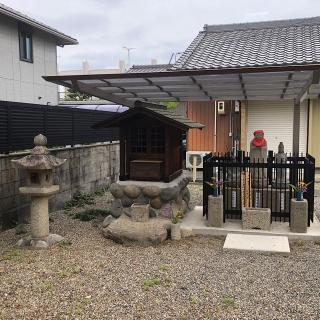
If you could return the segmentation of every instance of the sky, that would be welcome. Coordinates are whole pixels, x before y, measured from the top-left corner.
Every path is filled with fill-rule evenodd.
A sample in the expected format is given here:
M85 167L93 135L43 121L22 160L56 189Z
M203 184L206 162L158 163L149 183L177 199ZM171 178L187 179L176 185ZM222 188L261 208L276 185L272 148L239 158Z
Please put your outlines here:
M123 60L127 63L127 52L123 47L133 47L130 56L131 64L150 64L151 59L156 59L158 63L168 63L172 54L177 57L191 42L205 24L220 24L285 19L320 16L320 0L3 0L4 4L32 17L73 37L79 41L79 45L66 46L58 49L58 70L80 69L83 61L88 61L91 69L114 68L118 66L119 60Z

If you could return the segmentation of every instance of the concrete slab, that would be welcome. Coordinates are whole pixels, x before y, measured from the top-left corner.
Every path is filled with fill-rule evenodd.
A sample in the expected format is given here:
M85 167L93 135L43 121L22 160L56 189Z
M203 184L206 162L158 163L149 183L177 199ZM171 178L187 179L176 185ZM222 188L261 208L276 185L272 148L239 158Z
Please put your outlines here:
M231 251L235 250L246 251L252 251L264 253L269 254L278 254L286 256L290 254L290 249L289 244L288 237L284 236L275 236L259 235L237 234L229 233L226 238L223 248L224 251Z
M282 222L274 221L272 222L270 231L258 230L243 230L242 227L241 220L227 220L224 224L222 228L210 227L207 225L207 221L203 215L203 210L202 206L197 206L190 212L189 212L183 220L181 227L184 227L192 229L192 234L195 235L221 236L225 236L229 233L258 235L281 236L287 236L289 240L311 240L313 241L320 240L320 223L315 214L314 217L314 221L308 228L307 233L294 233L290 232L289 222Z

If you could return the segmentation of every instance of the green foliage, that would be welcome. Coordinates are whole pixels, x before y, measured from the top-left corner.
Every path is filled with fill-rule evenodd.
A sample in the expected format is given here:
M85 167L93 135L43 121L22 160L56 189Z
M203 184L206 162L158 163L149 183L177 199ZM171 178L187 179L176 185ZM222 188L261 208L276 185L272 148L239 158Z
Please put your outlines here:
M94 195L89 193L79 192L78 192L73 195L72 199L66 202L64 208L66 211L70 211L73 207L82 207L86 205L91 205L95 203L94 200Z
M18 235L27 233L26 227L25 224L18 224L15 228L16 234Z
M161 102L159 103L167 107L167 109L176 109L176 108L178 104L178 102L169 102L165 101L167 102Z
M179 222L179 220L177 216L175 215L176 216L172 216L171 221L172 224L178 224Z
M60 246L58 247L65 248L72 245L72 242L69 240L65 239L63 240L58 243L58 246Z
M190 301L192 305L196 305L198 302L198 300L196 296L191 296L191 300L190 298L191 301Z
M143 285L145 290L149 290L151 288L156 285L160 285L161 282L159 278L153 278L151 279L147 279L145 280Z
M21 261L21 260L23 257L23 251L18 249L10 248L12 249L8 249L3 252L3 257L2 255L3 260L8 260Z
M39 289L42 291L47 291L53 288L54 286L52 282L48 281L46 281L42 282L39 286Z
M162 271L166 271L170 269L169 268L170 266L166 264L162 264L160 267L161 272Z
M230 296L225 296L227 297L224 297L222 301L223 305L228 307L229 306L234 306L235 302L235 299L234 298Z
M91 97L91 96L87 94L81 93L70 88L68 89L67 89L64 100L69 101L86 101L90 99Z
M107 186L103 186L99 187L95 190L94 195L99 196L101 196L105 194L109 189L109 187Z
M99 215L104 217L110 215L110 211L109 210L97 209L89 209L76 213L73 217L74 219L78 219L81 221L90 221L94 219Z

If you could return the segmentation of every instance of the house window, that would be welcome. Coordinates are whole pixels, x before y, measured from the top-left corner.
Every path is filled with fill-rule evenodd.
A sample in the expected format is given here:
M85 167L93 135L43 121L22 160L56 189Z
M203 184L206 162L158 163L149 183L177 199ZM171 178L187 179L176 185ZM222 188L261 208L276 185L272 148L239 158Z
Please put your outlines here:
M147 130L144 128L133 128L131 133L132 143L132 152L135 153L146 153L147 151Z
M151 153L164 153L165 147L165 137L164 128L158 127L153 127L155 128L151 128L150 137L150 149Z
M33 51L32 38L32 34L29 32L23 30L19 30L19 42L20 56L20 60L33 63Z

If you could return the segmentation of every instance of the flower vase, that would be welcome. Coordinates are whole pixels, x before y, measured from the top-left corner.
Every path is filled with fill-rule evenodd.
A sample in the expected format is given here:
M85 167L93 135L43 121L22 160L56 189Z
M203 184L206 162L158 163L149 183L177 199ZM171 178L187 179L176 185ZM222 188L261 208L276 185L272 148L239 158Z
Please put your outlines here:
M296 194L296 200L299 201L303 201L303 192L299 191L297 191Z
M218 197L219 194L218 189L219 188L213 188L213 195L212 193L213 197Z

